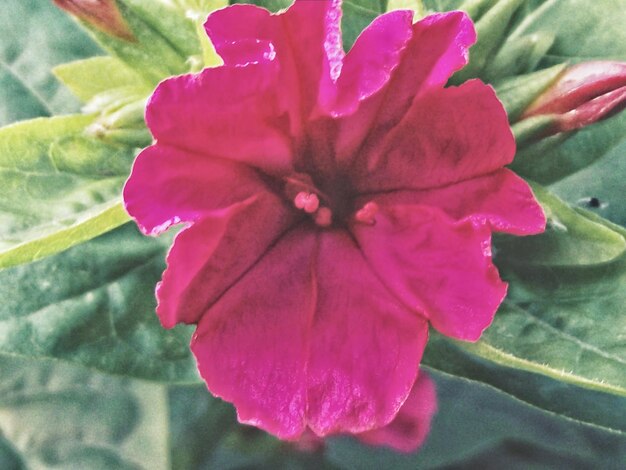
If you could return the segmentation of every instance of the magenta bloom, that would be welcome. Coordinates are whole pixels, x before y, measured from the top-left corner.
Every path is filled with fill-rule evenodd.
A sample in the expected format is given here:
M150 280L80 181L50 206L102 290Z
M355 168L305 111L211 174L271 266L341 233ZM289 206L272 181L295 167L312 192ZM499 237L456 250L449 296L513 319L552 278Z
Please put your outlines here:
M168 254L168 267L157 290L159 318L166 328L181 322L198 324L191 346L209 390L236 405L240 421L256 425L282 438L295 439L308 428L320 436L342 432L359 433L382 427L395 417L415 382L430 323L443 334L474 341L490 323L507 290L491 261L490 238L493 230L517 234L542 232L546 219L525 182L503 167L512 161L515 147L504 109L489 86L475 80L456 88L443 88L450 75L464 65L475 36L472 22L461 12L433 15L413 25L410 11L395 11L375 19L344 57L340 33L341 1L301 1L279 16L254 6L238 5L219 10L204 25L225 65L166 80L158 86L148 105L146 119L157 142L139 155L124 191L126 206L145 234L157 234L176 222L186 223Z

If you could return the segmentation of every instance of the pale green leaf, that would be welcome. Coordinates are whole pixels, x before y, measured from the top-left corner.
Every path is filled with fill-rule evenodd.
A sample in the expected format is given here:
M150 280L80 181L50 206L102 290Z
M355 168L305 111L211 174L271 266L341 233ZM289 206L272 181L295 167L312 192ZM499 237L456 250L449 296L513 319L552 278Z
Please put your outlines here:
M119 208L122 186L127 176L135 151L127 146L109 144L84 136L84 128L92 121L91 116L71 116L39 119L11 125L0 129L0 237L0 268L34 260L61 250L111 229L128 220Z
M169 468L167 393L164 387L97 374L84 369L50 361L36 361L0 355L0 463L3 469L42 469L136 470L140 469L165 470Z
M112 89L127 88L142 90L144 95L150 94L151 88L138 73L118 59L110 57L95 57L59 65L53 69L53 73L83 102L87 102L97 95Z

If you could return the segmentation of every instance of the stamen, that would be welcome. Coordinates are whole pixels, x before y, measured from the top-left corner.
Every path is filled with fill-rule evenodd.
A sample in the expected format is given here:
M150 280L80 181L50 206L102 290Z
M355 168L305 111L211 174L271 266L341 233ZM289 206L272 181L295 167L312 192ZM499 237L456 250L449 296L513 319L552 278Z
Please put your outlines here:
M313 214L318 210L320 203L319 199L317 195L305 192L299 192L294 199L294 204L296 208L304 210L306 213Z
M365 224L370 225L374 225L376 222L375 217L379 210L378 204L372 201L366 203L363 207L356 212L354 217L356 221Z
M314 217L315 222L318 226L323 227L329 227L332 223L332 212L329 208L325 207L320 207L317 211Z

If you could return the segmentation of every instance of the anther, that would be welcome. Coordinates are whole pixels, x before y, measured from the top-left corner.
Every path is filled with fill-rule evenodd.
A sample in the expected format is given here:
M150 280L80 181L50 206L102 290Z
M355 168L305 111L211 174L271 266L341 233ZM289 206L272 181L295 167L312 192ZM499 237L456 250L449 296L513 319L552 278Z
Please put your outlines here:
M317 211L314 217L314 220L317 225L321 227L329 227L332 223L332 212L329 208L325 207L320 207Z
M369 225L374 225L376 222L375 217L379 210L378 204L372 201L366 203L363 207L356 212L354 217L357 222Z
M319 199L317 195L305 192L299 192L294 199L294 204L296 208L304 210L306 213L313 214L318 210L320 203Z

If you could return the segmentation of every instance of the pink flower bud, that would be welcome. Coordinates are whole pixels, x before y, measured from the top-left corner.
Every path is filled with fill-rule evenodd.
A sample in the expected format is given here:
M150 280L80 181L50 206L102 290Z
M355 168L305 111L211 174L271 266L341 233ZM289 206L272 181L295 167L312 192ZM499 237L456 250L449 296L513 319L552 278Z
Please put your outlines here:
M569 131L581 128L608 117L622 109L626 103L626 63L603 61L593 61L574 65L565 70L558 80L534 101L525 112L522 118L541 115L554 115L555 121L550 133Z
M78 18L92 25L96 28L105 33L129 41L135 41L135 37L127 24L118 8L115 0L52 0L58 7L72 14Z

